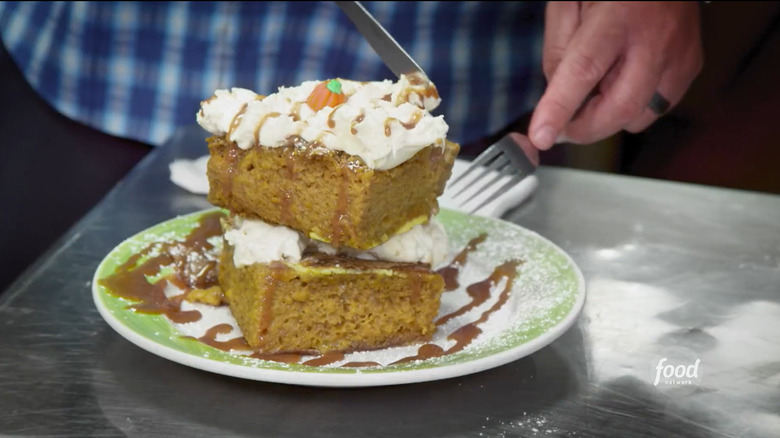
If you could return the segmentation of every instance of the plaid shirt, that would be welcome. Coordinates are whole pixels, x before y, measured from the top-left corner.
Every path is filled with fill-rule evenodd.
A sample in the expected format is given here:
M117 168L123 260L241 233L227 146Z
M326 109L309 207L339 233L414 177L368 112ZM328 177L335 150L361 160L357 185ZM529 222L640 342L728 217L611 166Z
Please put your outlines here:
M193 124L200 101L211 96L217 88L247 87L261 94L271 94L281 85L292 86L304 81L338 77L357 80L395 79L391 73L334 3L322 2L0 2L0 35L7 49L32 86L61 113L104 132L157 145L164 143L177 127ZM365 6L410 53L435 83L443 100L436 114L443 114L450 127L448 138L465 144L496 132L534 106L545 84L541 71L541 42L544 4L536 2L364 2Z

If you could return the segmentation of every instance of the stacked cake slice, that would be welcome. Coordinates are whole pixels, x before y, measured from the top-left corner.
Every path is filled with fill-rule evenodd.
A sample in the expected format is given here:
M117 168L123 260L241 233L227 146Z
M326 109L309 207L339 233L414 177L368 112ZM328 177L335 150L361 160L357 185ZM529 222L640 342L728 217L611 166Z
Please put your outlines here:
M209 201L232 212L224 224L224 247L219 268L220 284L247 342L263 353L321 353L381 348L428 340L432 336L444 280L433 269L447 254L447 234L433 218L438 209L437 201L450 174L459 146L446 140L447 126L442 117L429 114L440 101L433 85L402 76L399 81L361 82L338 80L307 82L295 87L281 87L277 93L263 97L245 89L220 90L202 104L196 120L209 132Z

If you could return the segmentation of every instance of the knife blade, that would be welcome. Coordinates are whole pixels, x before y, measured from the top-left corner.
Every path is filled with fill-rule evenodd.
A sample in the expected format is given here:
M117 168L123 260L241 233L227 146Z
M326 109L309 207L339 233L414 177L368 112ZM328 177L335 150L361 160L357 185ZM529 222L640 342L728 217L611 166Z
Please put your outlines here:
M359 1L334 1L347 16L357 29L392 72L398 76L405 75L416 75L429 83L428 77L423 70L403 48L365 8Z

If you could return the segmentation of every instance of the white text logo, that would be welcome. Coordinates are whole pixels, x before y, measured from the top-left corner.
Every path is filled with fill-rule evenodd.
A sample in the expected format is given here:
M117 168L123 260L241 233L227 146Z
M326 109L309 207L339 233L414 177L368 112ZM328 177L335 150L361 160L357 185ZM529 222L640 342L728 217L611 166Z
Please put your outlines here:
M689 365L683 364L673 364L668 362L668 358L664 357L659 360L656 369L656 376L653 385L658 386L659 384L670 385L691 385L698 384L699 380L699 371L700 359L696 359L695 363Z

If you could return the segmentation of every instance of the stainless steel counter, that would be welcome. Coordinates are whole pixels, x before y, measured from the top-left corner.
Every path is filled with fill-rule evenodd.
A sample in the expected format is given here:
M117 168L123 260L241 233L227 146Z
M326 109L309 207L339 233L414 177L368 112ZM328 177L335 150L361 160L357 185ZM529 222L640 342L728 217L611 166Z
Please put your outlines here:
M744 192L552 168L539 170L540 186L533 198L505 217L539 233L561 246L580 265L588 283L588 300L579 322L557 341L529 357L492 370L465 377L419 384L361 389L321 389L242 380L188 368L145 352L114 332L101 318L92 302L90 280L99 261L120 241L160 221L209 206L202 197L187 193L168 181L168 165L174 158L194 158L205 153L204 135L197 127L180 133L170 144L150 154L124 180L0 298L0 434L46 436L229 436L320 437L665 436L780 436L780 197ZM681 366L689 373L682 385L664 384L663 373Z

